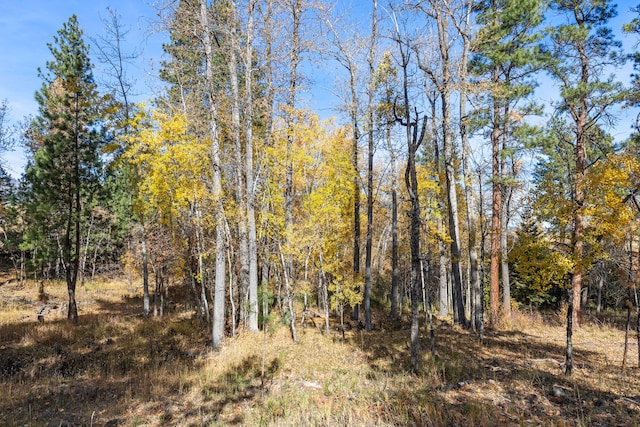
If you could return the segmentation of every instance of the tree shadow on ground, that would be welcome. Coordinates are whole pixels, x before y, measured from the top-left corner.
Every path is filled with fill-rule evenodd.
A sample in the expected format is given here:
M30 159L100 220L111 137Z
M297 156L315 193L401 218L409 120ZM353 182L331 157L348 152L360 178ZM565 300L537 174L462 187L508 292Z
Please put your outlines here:
M195 411L200 411L205 407L207 413L206 422L223 422L227 424L244 424L244 420L241 414L234 413L232 419L219 419L226 406L252 402L265 392L262 376L262 359L255 355L251 355L238 362L212 380L211 384L206 386L201 389L204 405L186 415L196 415ZM281 366L277 357L271 360L265 367L265 375L266 379L272 378Z
M298 390L299 378L280 374L288 372L287 356L272 356L266 360L266 378L275 378L273 389L262 388L262 359L256 353L224 361L224 369L210 369L212 360L208 351L209 331L202 328L198 320L177 310L169 310L164 318L141 317L142 301L139 297L110 300L105 297L91 301L91 308L81 313L78 325L69 324L61 315L42 324L32 321L16 321L0 326L0 425L95 425L142 424L171 425L246 424L254 420L245 415L244 408L257 408L266 401L262 396L277 392L277 384L288 383L297 395L308 391ZM317 410L316 402L333 402L333 409L343 409L345 424L354 411L363 410L370 421L380 415L380 424L450 426L461 425L631 425L640 423L639 383L635 372L625 376L602 363L602 352L576 347L577 372L572 379L563 376L564 341L541 333L537 336L517 331L488 331L482 344L476 335L443 321L436 321L436 357L429 356L429 331L422 330L422 368L418 374L411 374L408 322L378 322L376 331L366 332L353 327L346 335L344 351L363 352L366 363L352 372L345 365L334 378L327 377L323 388L313 389L309 407ZM384 393L371 398L367 389L372 383L366 381L377 381L385 386ZM315 340L314 357L322 357L322 345L332 342ZM597 379L606 377L608 383L599 386ZM322 334L314 328L308 328L310 334ZM559 397L554 394L554 386L561 390ZM278 415L268 419L278 424ZM363 409L349 406L363 403Z
M103 425L117 423L117 419L132 402L147 402L162 399L163 395L188 390L191 386L185 374L199 368L208 337L197 321L187 316L170 316L144 319L139 314L142 306L140 298L124 298L116 302L98 298L87 313L81 313L77 324L72 324L60 316L47 319L44 324L19 320L0 325L0 425Z
M548 337L541 337L517 331L488 331L482 344L475 334L444 322L436 322L435 357L429 354L429 333L423 330L420 338L423 352L421 371L415 375L415 389L396 389L387 404L397 407L422 408L413 412L412 421L419 425L518 425L523 422L535 425L565 425L568 419L570 424L623 426L637 424L640 419L640 398L634 390L640 383L623 376L617 381L627 381L627 387L613 388L610 382L601 386L596 379L606 374L617 375L618 368L603 366L601 353L584 349L574 349L577 373L571 378L564 375L565 346L563 341L550 341ZM351 343L366 352L372 369L384 375L402 376L410 372L409 326L400 331L376 331L353 337Z

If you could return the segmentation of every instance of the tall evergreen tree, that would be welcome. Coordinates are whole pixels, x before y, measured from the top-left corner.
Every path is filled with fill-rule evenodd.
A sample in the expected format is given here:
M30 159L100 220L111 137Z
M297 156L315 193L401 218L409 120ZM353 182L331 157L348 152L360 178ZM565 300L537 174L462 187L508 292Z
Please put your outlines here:
M74 14L63 26L48 46L54 59L46 63L46 71L38 70L43 83L35 98L39 105L39 113L31 124L29 144L33 155L24 177L24 193L28 226L23 243L26 248L39 248L41 253L47 255L46 263L56 259L61 263L66 281L69 299L68 319L76 323L78 315L75 293L80 265L81 242L89 203L100 182L101 164L98 150L103 138L100 125L101 117L100 108L102 103L93 78L88 46L83 39L83 33L78 24L77 18Z
M569 116L575 139L575 168L573 172L574 182L574 199L573 242L575 268L572 281L574 309L573 322L577 322L580 309L580 297L584 268L582 257L584 244L583 237L583 213L581 207L585 198L584 179L585 169L588 162L586 151L588 146L598 142L588 140L589 131L607 118L610 106L616 101L621 86L613 82L612 78L601 78L605 67L616 64L621 59L616 54L621 45L614 37L611 29L607 27L609 20L616 15L615 5L603 0L562 0L554 3L552 7L565 16L565 22L549 30L550 41L549 48L555 61L551 62L548 71L560 86L561 101L559 107Z
M482 26L474 43L471 69L474 74L487 80L490 93L490 103L481 113L488 123L492 148L492 187L491 263L490 274L490 322L495 325L500 316L499 287L499 268L501 252L504 266L506 255L500 236L505 237L506 224L501 224L501 217L504 217L505 203L508 199L507 171L502 170L514 131L523 114L522 109L516 110L516 105L533 92L532 74L542 66L542 58L536 45L541 40L541 33L536 30L543 18L543 9L541 0L490 0L478 3L478 21ZM508 318L510 311L508 277L508 269L503 269L504 299L503 314Z
M634 102L638 103L638 94L640 90L640 53L637 49L638 46L636 44L636 51L632 52L628 54L629 58L634 61L634 68L635 72L632 76L632 85L634 98ZM636 35L636 37L640 36L640 4L631 10L636 13L636 17L623 26L623 30L627 33Z
M636 17L630 22L624 25L623 29L625 32L636 36L636 41L635 50L627 55L628 59L633 60L634 72L631 76L631 86L627 98L627 103L632 106L636 107L640 106L640 54L638 40L640 40L640 4L631 10L636 13ZM640 131L640 115L636 117L636 121L634 126L635 130L636 140Z
M572 274L572 289L569 300L569 313L567 331L567 353L566 374L571 375L573 366L571 335L572 325L577 325L579 317L583 277L586 269L584 258L585 239L584 235L585 221L584 207L585 199L585 171L590 161L586 154L589 146L597 146L600 141L591 137L599 135L592 129L607 124L611 118L610 107L620 100L621 86L611 78L602 77L607 66L616 66L622 58L617 53L621 46L620 42L615 39L612 31L608 26L609 20L617 15L615 5L606 0L557 0L551 6L563 16L564 22L549 30L549 51L555 60L550 62L548 72L559 83L561 100L558 106L560 111L568 116L574 137L575 166L571 172L573 184L573 194L572 247L574 267Z

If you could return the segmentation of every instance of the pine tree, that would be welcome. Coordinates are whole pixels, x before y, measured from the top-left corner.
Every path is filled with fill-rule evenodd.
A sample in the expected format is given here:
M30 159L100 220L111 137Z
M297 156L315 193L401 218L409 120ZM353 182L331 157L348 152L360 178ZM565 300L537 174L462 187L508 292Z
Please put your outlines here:
M513 247L509 255L509 261L513 276L514 291L512 296L521 303L537 307L542 305L556 303L561 288L566 287L566 277L571 267L571 262L566 255L554 249L553 243L545 234L539 224L529 210L523 214L523 218L515 237Z
M28 227L22 246L32 250L36 248L46 257L41 261L48 263L57 259L61 264L66 281L69 299L68 319L76 323L78 316L75 294L80 265L81 237L84 228L88 205L100 182L101 164L98 150L103 138L100 123L100 107L102 103L93 78L89 56L89 48L85 43L75 14L63 26L48 46L54 58L46 63L46 72L39 70L39 75L43 82L41 89L35 94L40 111L31 124L29 144L33 155L24 177L24 197Z
M615 17L617 13L614 5L606 0L558 0L551 5L565 18L563 23L549 30L549 50L554 60L549 63L548 72L559 83L561 100L558 106L560 111L569 116L574 138L575 165L569 174L573 179L573 194L572 247L574 267L572 274L572 289L569 300L569 315L567 331L567 357L566 372L569 376L572 372L571 331L573 324L578 325L583 277L586 271L584 259L585 245L584 229L585 225L584 204L586 195L585 188L585 171L590 161L587 155L587 148L600 142L592 137L598 133L590 132L597 126L608 122L610 107L620 100L621 86L611 78L601 77L606 67L618 65L622 56L616 54L622 45L614 37L612 30L607 26L611 18Z
M640 51L638 51L638 44L636 44L636 50L628 54L628 58L633 61L634 67L634 72L631 76L631 87L627 101L630 105L637 106L640 104ZM625 32L636 36L636 42L640 34L640 4L631 10L637 14L637 15L632 21L624 25L623 29ZM635 125L637 131L639 123L637 119Z
M506 260L506 248L503 242L506 237L506 224L500 220L508 218L508 204L510 188L507 184L507 171L503 170L507 153L511 148L514 130L524 113L522 108L516 105L533 92L534 86L531 75L542 66L542 57L536 45L541 40L541 33L535 29L542 23L543 7L539 0L491 0L478 3L478 22L482 25L473 47L473 55L470 68L475 75L487 80L490 96L490 104L478 113L487 118L492 148L492 209L490 287L490 321L494 326L499 323L500 312L499 287L500 257L502 252L503 262L503 277L505 300L502 314L508 318L510 311L508 277L508 268L504 268Z

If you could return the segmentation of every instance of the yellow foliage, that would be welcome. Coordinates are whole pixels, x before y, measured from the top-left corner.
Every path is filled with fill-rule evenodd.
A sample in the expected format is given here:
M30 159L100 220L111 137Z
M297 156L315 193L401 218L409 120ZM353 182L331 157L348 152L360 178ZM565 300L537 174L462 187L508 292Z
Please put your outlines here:
M358 302L361 295L354 290L361 285L359 277L353 277L352 266L347 260L351 259L355 170L352 163L350 133L348 128L336 128L330 121L321 123L316 116L305 111L291 110L294 120L291 127L277 134L272 146L265 148L265 167L268 171L264 204L271 207L269 212L261 212L261 221L264 233L283 243L282 251L286 255L292 255L301 266L309 263L321 267L326 275L330 277L333 299L350 305ZM294 198L293 215L295 222L289 230L284 228L284 189L287 169L291 167ZM302 288L298 283L297 290Z
M420 201L424 226L426 232L423 237L427 240L427 244L436 244L439 240L449 244L451 240L447 230L438 228L438 222L442 220L442 212L440 208L440 204L442 199L442 186L439 180L444 180L444 176L439 176L437 170L434 171L435 166L430 163L425 166L420 164L416 166L416 170L420 195Z
M634 219L634 207L627 202L626 198L638 185L640 181L640 160L635 156L628 153L611 154L588 169L585 179L587 196L583 211L589 226L596 236L606 236L619 243L625 236L625 228Z
M358 289L362 289L364 285L362 278L353 278L353 276L344 277L338 276L329 284L328 289L331 293L330 302L330 306L332 310L338 309L342 306L347 305L352 307L362 302L363 296L361 292L355 291Z
M132 132L127 141L127 146L122 158L137 168L139 179L139 192L135 207L138 212L146 216L158 212L162 223L168 224L175 218L179 217L181 212L194 204L209 197L209 192L206 187L211 169L208 144L203 141L199 141L187 133L187 120L181 113L171 115L155 110L149 112L142 107L132 121Z

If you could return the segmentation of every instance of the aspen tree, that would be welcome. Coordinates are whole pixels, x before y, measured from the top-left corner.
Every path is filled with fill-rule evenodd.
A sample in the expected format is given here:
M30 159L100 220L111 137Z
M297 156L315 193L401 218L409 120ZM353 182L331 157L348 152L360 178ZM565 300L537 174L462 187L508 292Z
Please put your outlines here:
M385 51L375 72L373 82L379 98L376 110L376 115L380 124L384 129L384 135L391 168L390 174L391 180L391 234L392 238L391 259L391 304L390 315L392 319L400 319L399 302L399 250L398 227L398 164L396 150L393 144L392 136L393 114L394 102L397 96L395 87L399 86L397 69L393 66L391 51Z
M394 104L394 115L397 122L406 128L407 164L405 171L405 183L410 199L410 208L409 212L410 224L411 275L410 284L411 312L411 366L417 372L420 366L419 319L419 298L421 286L421 268L422 264L420 249L421 219L419 193L416 165L416 154L425 137L427 122L426 118L419 115L416 108L411 109L412 104L409 95L409 83L408 69L412 52L401 33L397 17L393 14L394 28L393 38L396 43L400 57L400 64L402 79L402 106L398 107L402 115L398 115Z
M467 326L467 321L464 308L462 282L461 257L461 246L458 198L456 188L457 183L453 136L451 130L451 113L452 105L451 98L454 88L454 73L452 53L453 49L453 42L450 29L451 17L442 3L434 0L430 0L419 6L427 18L434 21L436 26L436 44L435 48L436 68L431 64L426 63L419 53L417 56L419 68L426 74L438 91L441 111L440 122L442 137L444 167L445 173L448 220L450 244L453 312L455 323Z
M374 195L373 176L374 154L374 109L373 105L374 97L374 80L376 56L377 28L377 0L373 0L373 8L371 22L371 33L369 43L369 51L367 57L367 61L369 69L368 80L369 78L367 93L368 98L367 109L368 145L367 156L368 156L367 169L367 225L365 253L365 286L363 299L365 314L365 328L368 332L372 330L371 308L372 256L373 234L373 215Z
M208 114L209 134L211 146L212 176L212 195L214 199L215 207L215 265L214 300L212 330L212 344L214 349L220 348L224 337L226 285L226 256L225 233L226 219L222 199L222 180L221 176L219 119L215 96L215 84L213 72L214 54L210 23L209 8L206 0L200 0L200 13L199 18L201 39L204 47L204 59L206 64L205 73L205 93L207 97L209 109Z
M462 47L458 72L459 83L459 132L461 144L461 154L466 212L466 220L468 240L467 245L469 260L469 277L467 282L469 286L467 293L468 308L471 318L471 326L474 331L481 331L483 320L483 297L481 289L481 279L479 272L478 253L480 249L478 234L478 215L476 211L476 198L474 186L475 180L471 168L471 159L473 155L469 141L469 129L470 119L467 109L468 100L471 84L469 80L469 59L473 35L473 28L471 20L473 5L472 1L464 1L447 4L446 13L451 16L451 21L462 40Z
M354 177L353 188L354 195L353 216L353 281L360 281L361 266L361 178L359 169L360 151L360 144L362 136L361 110L362 110L359 86L362 74L359 65L362 61L362 55L365 48L365 42L359 34L359 29L353 27L353 34L348 37L345 36L345 28L336 28L341 24L340 19L335 19L330 16L325 16L324 20L331 36L334 47L328 49L328 55L336 61L346 70L348 82L344 97L344 109L349 118L352 136L352 145L351 149L353 166L357 172ZM360 314L360 304L353 306L351 320L359 320ZM358 292L362 291L358 287Z

